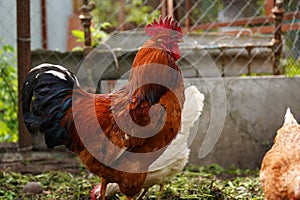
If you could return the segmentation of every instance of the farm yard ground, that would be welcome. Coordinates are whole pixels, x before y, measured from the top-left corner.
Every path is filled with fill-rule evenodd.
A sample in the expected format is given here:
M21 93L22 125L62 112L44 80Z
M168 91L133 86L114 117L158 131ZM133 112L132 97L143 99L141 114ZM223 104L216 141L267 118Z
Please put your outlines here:
M236 168L228 169L224 169L218 165L214 164L207 166L199 166L188 167L181 173L171 179L165 186L163 192L163 199L214 199L218 200L229 199L247 199L258 200L263 199L263 195L259 178L259 170L244 170ZM53 171L35 174L29 173L24 174L7 171L0 172L0 199L39 199L43 200L50 199L80 199L78 200L90 199L90 192L93 186L99 183L99 178L89 173L82 167L79 173L74 173L58 171ZM43 193L36 195L26 195L22 193L23 186L29 182L40 182L43 188ZM149 190L144 199L156 199L159 191L159 186L154 186ZM118 194L109 199L127 199L123 196Z

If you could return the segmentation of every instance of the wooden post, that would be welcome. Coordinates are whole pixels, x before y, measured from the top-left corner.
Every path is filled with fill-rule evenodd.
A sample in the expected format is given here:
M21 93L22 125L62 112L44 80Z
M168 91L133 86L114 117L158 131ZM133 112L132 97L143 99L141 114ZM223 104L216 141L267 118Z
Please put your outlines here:
M274 36L272 40L273 48L272 47L273 59L273 73L274 75L278 75L282 74L282 70L280 70L280 59L282 51L282 24L284 11L283 4L283 0L276 0L275 5L276 6L272 9L273 15L275 22L274 26L275 26Z
M265 15L267 16L271 16L272 14L272 9L274 6L274 0L264 0L264 5Z
M91 25L92 21L92 16L90 13L96 6L94 2L92 2L88 3L88 0L85 0L80 10L81 14L79 16L79 20L80 18L84 31L84 56L88 55L93 48L92 45Z
M162 18L165 18L167 15L167 9L166 0L161 0L161 14Z
M80 10L81 14L80 13L79 18L81 21L82 25L84 29L85 45L85 47L90 47L92 45L91 42L92 41L90 28L91 24L92 16L90 13L96 6L95 3L91 2L92 3L85 4L82 6Z
M82 0L74 0L72 1L73 7L73 13L77 13L80 9L82 5Z
M187 32L189 31L191 23L190 16L191 2L190 0L185 0L185 7L187 15L185 21L185 28Z
M30 148L32 144L31 140L31 136L28 132L25 126L23 119L22 112L21 95L21 91L24 80L26 75L31 68L31 64L30 31L30 0L17 0L17 49L18 71L18 114L19 134L19 138L18 142L20 150Z
M46 4L46 0L41 0L41 17L42 33L42 45L44 49L47 49L48 48L47 33L47 16L46 7L47 9Z
M252 54L251 55L253 47L254 46L249 46L245 47L245 48L248 54L247 70L247 75L250 76L251 74L251 68L252 60L254 59L251 58Z
M125 4L124 0L120 0L120 7L118 21L119 25L119 29L120 31L124 31L125 27L124 29L125 16L125 12L124 8Z
M174 4L173 0L167 0L167 10L168 16L170 16L174 17Z

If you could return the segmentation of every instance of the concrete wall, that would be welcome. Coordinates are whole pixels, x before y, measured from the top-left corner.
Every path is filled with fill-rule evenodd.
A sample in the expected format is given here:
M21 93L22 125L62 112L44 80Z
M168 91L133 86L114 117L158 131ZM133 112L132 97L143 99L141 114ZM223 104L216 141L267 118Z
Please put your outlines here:
M265 153L272 145L276 130L281 127L287 107L290 107L296 118L300 122L300 94L298 91L300 87L300 77L289 78L281 76L276 77L270 76L264 77L244 77L225 78L185 79L185 86L194 85L205 95L204 109L203 113L193 129L190 136L191 150L190 160L189 165L205 165L213 163L217 163L225 167L236 166L242 168L259 168L263 157ZM102 81L102 92L112 91L115 86L115 81ZM124 84L125 80L118 83Z
M205 94L204 112L200 119L198 130L195 139L192 141L191 150L190 164L195 165L204 165L212 163L218 163L226 167L235 166L243 168L259 168L262 159L265 153L271 146L277 129L282 126L286 109L290 107L295 116L298 121L300 120L300 93L298 92L300 87L300 77L289 78L283 77L271 77L223 78L225 79L208 78L203 80L199 79L195 79L189 80L191 85L196 85L200 91Z

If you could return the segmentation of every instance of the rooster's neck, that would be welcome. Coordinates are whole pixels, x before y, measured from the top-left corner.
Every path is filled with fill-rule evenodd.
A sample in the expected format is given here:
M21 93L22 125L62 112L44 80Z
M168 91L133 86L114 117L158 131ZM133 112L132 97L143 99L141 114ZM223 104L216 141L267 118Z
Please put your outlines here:
M133 65L129 79L129 84L128 90L131 101L133 100L139 102L148 101L152 105L158 102L161 97L169 90L173 90L179 87L182 83L182 77L181 72L174 59L168 52L161 48L157 47L157 44L150 42L146 42L144 46L139 51L136 56L134 60Z

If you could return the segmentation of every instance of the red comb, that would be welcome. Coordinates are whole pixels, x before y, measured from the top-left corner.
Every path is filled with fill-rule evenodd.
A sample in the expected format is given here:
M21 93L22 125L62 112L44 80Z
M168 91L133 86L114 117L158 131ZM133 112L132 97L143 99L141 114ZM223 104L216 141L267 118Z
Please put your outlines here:
M181 38L183 35L183 33L180 26L179 22L175 21L174 21L172 17L168 17L168 16L163 19L162 19L161 15L158 22L155 18L152 23L145 26L145 31L147 35L151 36L151 37L156 35L164 30L168 29L171 30L176 31L178 34L178 38Z

